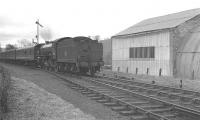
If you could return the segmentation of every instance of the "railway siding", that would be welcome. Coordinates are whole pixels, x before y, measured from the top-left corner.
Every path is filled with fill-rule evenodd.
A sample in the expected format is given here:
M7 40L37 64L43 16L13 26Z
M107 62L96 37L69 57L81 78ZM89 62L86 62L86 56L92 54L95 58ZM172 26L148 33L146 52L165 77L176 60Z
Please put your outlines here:
M114 72L110 70L102 70L98 75L102 76L104 75L110 77L114 77L112 78L116 77L120 79L126 79L131 80L131 79L135 81L146 83L152 84L152 82L157 85L167 86L176 88L180 88L181 85L180 80L182 80L182 88L180 89L185 89L193 91L195 91L199 92L200 90L200 82L197 78L197 80L193 80L182 78L176 78L172 77L164 76L157 77L148 75L136 75L128 73Z
M179 89L170 87L156 85L152 85L152 84L136 82L131 80L117 79L109 78L111 80L104 80L102 79L98 81L103 82L112 85L118 86L120 87L134 92L141 93L145 94L145 95L160 99L170 102L188 107L193 109L200 110L199 108L200 102L200 92L188 90Z

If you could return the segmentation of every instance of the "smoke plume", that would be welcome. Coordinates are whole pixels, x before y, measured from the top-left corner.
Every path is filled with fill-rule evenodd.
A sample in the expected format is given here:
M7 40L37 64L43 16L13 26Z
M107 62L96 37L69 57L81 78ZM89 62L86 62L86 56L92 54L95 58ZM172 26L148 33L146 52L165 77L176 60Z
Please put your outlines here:
M42 28L42 29L40 33L41 37L46 41L48 41L52 40L53 34L50 28L49 27L46 27Z

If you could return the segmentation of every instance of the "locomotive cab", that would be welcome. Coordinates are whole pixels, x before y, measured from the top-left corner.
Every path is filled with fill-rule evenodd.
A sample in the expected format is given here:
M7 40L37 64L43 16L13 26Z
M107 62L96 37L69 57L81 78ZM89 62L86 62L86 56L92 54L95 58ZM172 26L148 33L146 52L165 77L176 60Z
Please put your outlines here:
M103 64L102 58L103 54L102 48L103 48L101 43L97 43L99 42L97 40L93 40L89 38L85 37L75 37L77 38L73 38L78 41L79 50L78 61L80 68L79 66L80 72L87 73L85 72L89 72L93 75L96 71L100 71L100 66L104 65Z

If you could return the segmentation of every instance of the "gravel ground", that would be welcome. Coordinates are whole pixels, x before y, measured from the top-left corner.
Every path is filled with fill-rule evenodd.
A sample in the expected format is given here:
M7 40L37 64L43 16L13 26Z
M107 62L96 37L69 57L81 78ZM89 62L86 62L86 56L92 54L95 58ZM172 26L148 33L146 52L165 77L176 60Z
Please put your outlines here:
M34 83L40 87L51 93L55 94L59 97L68 102L72 104L77 108L78 108L86 114L91 115L94 117L98 120L127 120L128 118L122 116L112 111L110 108L106 107L101 104L94 101L71 89L66 86L66 82L57 78L54 76L40 70L31 69L27 67L23 67L15 65L7 64L1 64L9 70L12 76L30 81ZM75 119L73 120L77 120L79 119Z
M10 110L7 114L7 116L3 119L6 120L96 120L93 116L83 113L80 109L76 108L71 104L65 101L58 97L54 94L52 94L39 87L33 83L29 81L27 81L23 79L12 77L10 88L8 92L8 98L9 96L8 103L8 109Z
M134 77L136 81L139 81L147 83L152 83L152 81L155 81L155 84L169 86L173 87L180 88L180 80L184 81L182 83L182 87L183 89L187 89L195 91L199 91L200 93L200 80L193 80L177 78L170 77L164 76L159 77L157 76L138 75L136 75L128 73L114 72L110 70L102 70L100 74L99 72L100 75L105 74L109 76L113 76L114 74L120 76L128 78L130 78L130 79Z

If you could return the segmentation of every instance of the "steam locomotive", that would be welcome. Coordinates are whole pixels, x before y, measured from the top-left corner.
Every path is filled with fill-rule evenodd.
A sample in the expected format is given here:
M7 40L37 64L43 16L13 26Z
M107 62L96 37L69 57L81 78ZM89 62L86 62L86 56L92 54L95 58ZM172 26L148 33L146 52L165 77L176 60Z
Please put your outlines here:
M38 66L45 69L50 70L57 71L70 72L83 73L85 74L89 72L92 75L98 71L100 71L100 67L103 66L103 48L102 44L97 41L98 40L93 40L87 37L83 37L82 36L78 37L70 38L72 37L66 37L60 38L50 42L43 44L38 44L32 47L27 48L15 49L3 52L0 53L0 60L7 61L11 62Z

